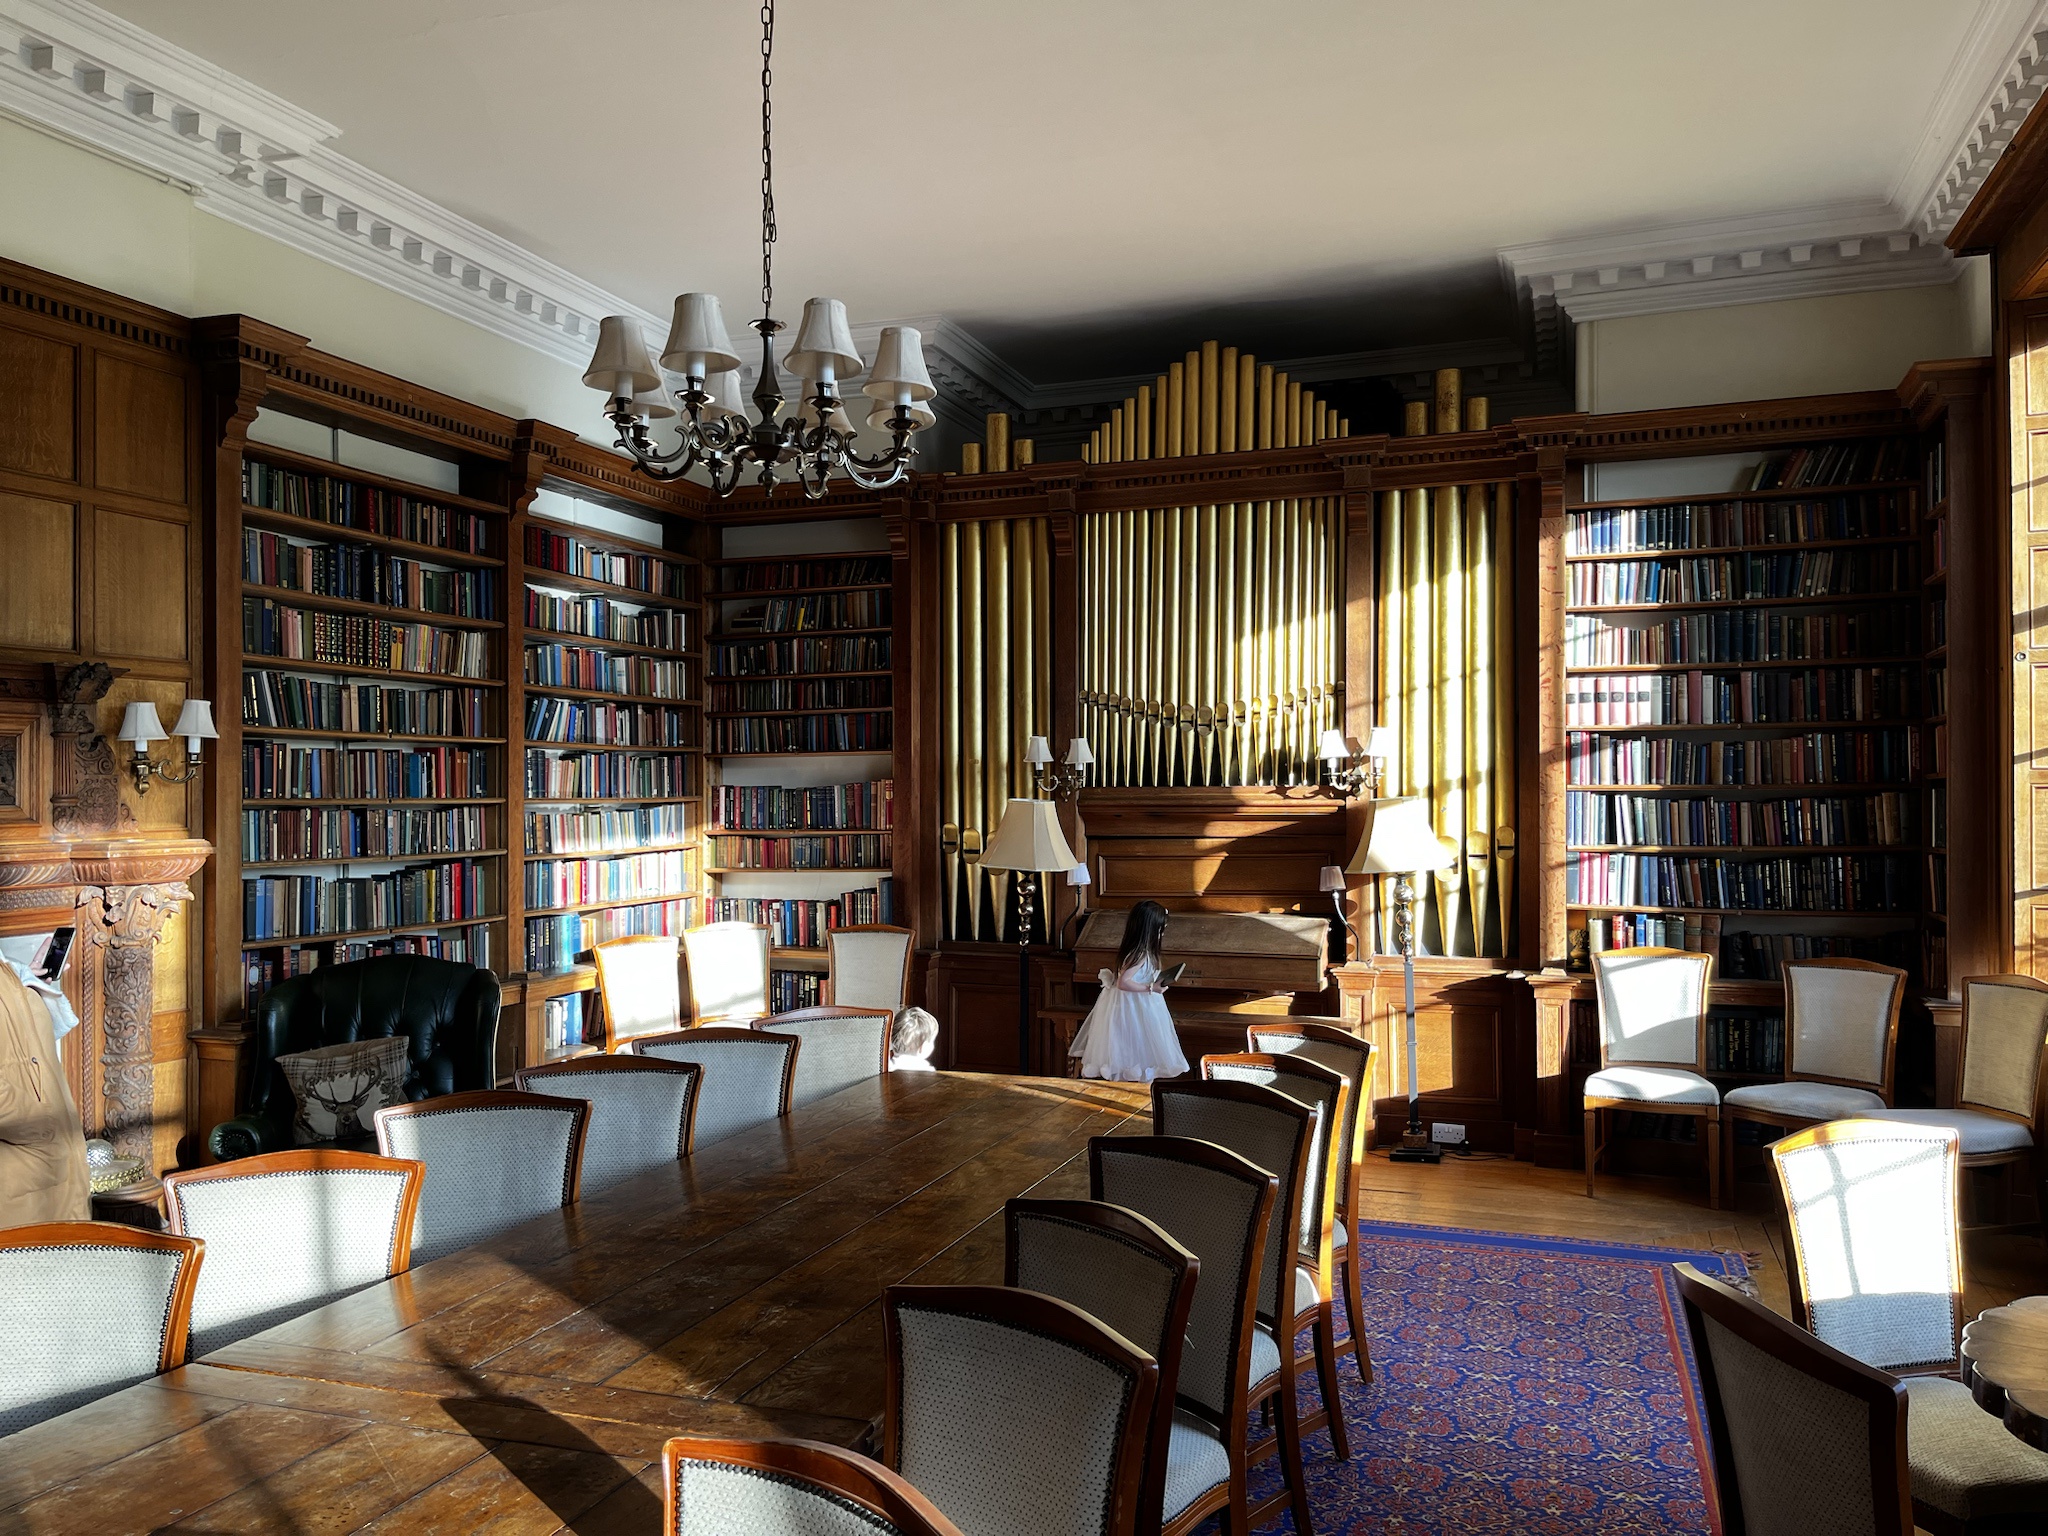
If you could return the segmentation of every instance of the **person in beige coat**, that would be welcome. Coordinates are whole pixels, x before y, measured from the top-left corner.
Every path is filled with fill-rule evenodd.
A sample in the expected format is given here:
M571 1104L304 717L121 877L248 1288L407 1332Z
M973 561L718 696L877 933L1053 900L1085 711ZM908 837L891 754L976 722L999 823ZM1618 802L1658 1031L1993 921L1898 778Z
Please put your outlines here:
M40 1223L90 1220L90 1186L82 1124L64 1075L49 1011L43 999L22 983L12 966L0 959L0 1228Z

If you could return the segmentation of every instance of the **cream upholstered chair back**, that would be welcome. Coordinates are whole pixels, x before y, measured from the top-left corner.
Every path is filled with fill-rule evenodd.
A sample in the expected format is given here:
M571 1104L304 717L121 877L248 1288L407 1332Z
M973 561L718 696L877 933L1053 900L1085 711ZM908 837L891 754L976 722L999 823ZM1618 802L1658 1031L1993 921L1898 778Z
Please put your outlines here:
M169 1231L206 1242L206 1258L193 1301L189 1349L193 1359L407 1269L425 1168L415 1161L323 1148L288 1150L170 1174L164 1180Z
M1041 1536L1125 1536L1135 1522L1146 1435L1159 1383L1154 1360L1083 1312L1049 1296L997 1286L892 1287L884 1291L887 1462L965 1532Z
M1860 960L1843 958L1787 962L1782 968L1786 997L1787 1063L1791 1077L1843 1083L1873 1090L1890 1103L1898 1019L1906 978L1904 970Z
M685 930L681 938L688 980L691 1020L697 1024L744 1023L768 1014L770 931L767 925L730 921Z
M913 935L909 928L885 925L854 925L827 930L825 946L828 959L828 1002L836 1005L887 1009L892 1014L906 1005Z
M1906 1444L1906 1393L1897 1380L1832 1348L1725 1284L1681 1263L1676 1275L1700 1376L1723 1521L1754 1536L1811 1536L1822 1532L1910 1536L1915 1531Z
M796 1440L744 1441L681 1437L667 1441L663 1452L665 1536L927 1536L963 1536L918 1490L878 1463L835 1446Z
M1702 1064L1702 1033L1712 969L1711 956L1661 947L1637 947L1606 951L1593 956L1603 1064L1671 1065L1698 1071Z
M1317 1110L1304 1167L1298 1248L1303 1255L1317 1256L1323 1234L1331 1223L1338 1184L1336 1163L1342 1134L1332 1137L1331 1129L1339 1131L1350 1118L1350 1089L1340 1073L1303 1058L1257 1053L1203 1056L1201 1066L1204 1080L1249 1083L1273 1089Z
M1374 1044L1335 1026L1306 1023L1263 1025L1255 1023L1247 1028L1248 1049L1253 1052L1298 1057L1342 1074L1350 1090L1345 1102L1344 1122L1338 1133L1337 1201L1343 1205L1349 1198L1352 1168L1364 1152L1365 1131L1370 1122L1376 1056Z
M11 1434L184 1363L194 1285L205 1245L196 1239L99 1222L60 1222L0 1229L0 1400L0 1436Z
M703 1027L636 1039L633 1054L656 1060L694 1063L704 1070L697 1098L693 1146L699 1149L758 1125L773 1121L789 1112L794 1077L803 1042L794 1035L743 1028Z
M670 1166L689 1154L702 1069L696 1065L631 1055L587 1057L523 1069L515 1077L519 1090L589 1101L591 1112L582 1161L581 1190L585 1195L655 1167Z
M580 1166L591 1107L586 1100L506 1090L483 1090L453 1094L377 1110L375 1120L380 1151L387 1157L413 1158L426 1166L413 1242L414 1259L423 1263L480 1242L547 1211L560 1209L578 1199Z
M1959 1138L1952 1129L1853 1118L1811 1127L1774 1143L1769 1151L1780 1183L1793 1250L1793 1317L1832 1348L1884 1370L1953 1366L1961 1334L1962 1277L1959 1238Z
M2039 1090L2042 1050L2048 1035L2048 984L2024 976L1970 977L1963 982L1963 1057L1959 1098L1962 1106L2033 1122Z
M683 1025L678 940L674 935L633 935L605 941L592 947L609 1047L615 1051L636 1035L676 1029Z
M755 1027L764 1032L793 1036L804 1042L795 1066L791 1103L797 1108L889 1071L890 1032L894 1016L885 1009L828 1006L777 1015L758 1021Z

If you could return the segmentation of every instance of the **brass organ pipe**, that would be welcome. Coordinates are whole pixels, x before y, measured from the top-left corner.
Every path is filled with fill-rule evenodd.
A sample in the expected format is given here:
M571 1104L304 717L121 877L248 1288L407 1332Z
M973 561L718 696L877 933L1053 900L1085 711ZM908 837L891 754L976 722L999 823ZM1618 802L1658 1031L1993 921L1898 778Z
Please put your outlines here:
M1220 439L1221 384L1220 375L1220 348L1216 341L1203 342L1199 355L1200 371L1200 450L1204 455L1218 452Z
M1233 452L1238 450L1238 398L1240 369L1237 348L1223 348L1218 364L1218 452Z
M966 879L970 936L981 937L981 896L985 878L978 865L987 826L985 791L985 652L987 631L983 603L983 530L981 524L965 524L961 532L962 554L959 587L962 605L961 624L964 637L962 690L965 706L962 857L973 856Z
M1201 583L1202 636L1200 687L1197 707L1209 709L1209 729L1195 737L1203 767L1199 781L1205 785L1216 782L1218 731L1215 707L1220 697L1220 653L1224 631L1219 628L1219 565L1221 561L1221 509L1213 503L1201 508L1201 557L1197 565ZM1234 377L1234 367L1225 377Z
M942 825L941 844L946 902L944 933L957 936L962 879L961 834L963 799L962 660L963 656L960 600L961 524L948 522L941 528L942 692L945 760L941 767Z
M1433 577L1435 602L1433 654L1436 660L1431 691L1433 743L1431 766L1435 792L1432 799L1439 834L1450 838L1460 858L1435 875L1444 953L1455 953L1464 893L1463 883L1466 830L1464 696L1469 684L1466 656L1465 573L1467 568L1460 490L1445 487L1436 493L1432 519L1435 538Z
M1111 411L1109 426L1110 454L1112 460L1121 460L1123 456L1123 443L1126 429L1124 407L1118 406Z
M1494 855L1502 956L1515 953L1512 929L1515 905L1514 862L1518 818L1516 716L1518 697L1515 664L1515 526L1512 482L1494 485L1494 558L1495 725L1494 748L1495 800Z
M1184 399L1186 391L1185 362L1174 362L1168 368L1165 447L1163 457L1180 457L1185 451L1183 443Z
M1135 445L1127 457L1139 460L1151 458L1152 430L1152 386L1144 385L1139 388L1136 398L1136 422Z
M1033 725L1038 687L1035 643L1040 624L1036 606L1035 549L1032 537L1032 519L1019 519L1012 525L1012 623L1007 635L1014 652L1010 741L1018 750L1012 760L1005 796L1031 797L1029 766L1024 763L1021 748L1034 732Z
M1187 564L1183 542L1182 509L1176 508L1160 512L1162 557L1160 571L1165 602L1160 689L1153 695L1163 707L1162 760L1158 766L1160 784L1174 783L1180 743L1177 707L1181 701L1182 641L1184 618L1184 584L1181 575Z
M1163 373L1154 380L1153 421L1148 459L1156 459L1169 456L1168 440L1169 436L1167 424L1169 416L1169 374Z
M1495 681L1492 591L1496 573L1490 485L1477 485L1464 491L1465 543L1468 563L1467 626L1468 683L1464 693L1466 755L1460 769L1467 788L1468 816L1464 847L1458 851L1465 859L1474 956L1490 953L1487 941L1490 900L1493 893L1492 834L1495 823L1492 773Z
M1238 419L1236 443L1240 452L1250 450L1256 446L1258 379L1258 370L1255 358L1249 354L1242 354L1238 362Z
M983 452L982 445L978 443L966 443L961 448L961 474L966 475L974 475L982 472L983 462Z
M1044 518L1029 519L1032 553L1032 588L1034 611L1033 651L1047 663L1036 667L1031 724L1023 740L1034 734L1052 735L1052 684L1051 667L1053 622L1049 520ZM1030 794L1027 771L1025 793ZM1050 911L1049 900L1044 909Z
M1003 519L985 523L986 622L983 633L989 665L989 706L986 717L985 768L982 784L985 835L992 838L1006 806L1010 781L1009 727L1011 706L1012 618L1010 603L1010 524ZM1011 876L1002 870L989 872L994 934L999 943L1005 936Z
M1009 449L1010 439L1010 418L1007 412L994 412L986 417L987 432L988 466L991 472L1004 472L1011 468Z
M1407 777L1404 766L1411 747L1408 739L1405 658L1407 588L1404 554L1404 492L1389 490L1379 496L1377 569L1378 577L1377 603L1381 642L1377 648L1379 722L1395 729L1395 754L1385 766L1386 777L1379 794L1392 798L1406 794ZM1389 915L1380 881L1374 879L1371 912L1374 924L1374 941L1379 953L1390 951Z
M1183 454L1193 456L1201 452L1201 352L1194 349L1186 355L1183 366L1185 385L1181 399L1182 417L1181 441Z
M1274 447L1274 409L1273 394L1274 374L1270 365L1259 365L1257 377L1256 432L1256 447L1261 450Z

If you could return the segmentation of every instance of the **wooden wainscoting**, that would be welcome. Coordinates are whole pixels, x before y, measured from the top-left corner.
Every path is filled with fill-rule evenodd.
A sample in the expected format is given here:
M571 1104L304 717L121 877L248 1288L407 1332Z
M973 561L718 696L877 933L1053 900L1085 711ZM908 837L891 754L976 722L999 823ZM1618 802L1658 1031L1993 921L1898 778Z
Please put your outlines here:
M1093 877L1091 905L1127 907L1142 899L1158 900L1173 910L1326 912L1329 899L1319 891L1320 868L1346 860L1346 802L1305 789L1166 788L1085 790L1078 800Z
M1518 1023L1528 1010L1527 989L1510 980L1511 961L1418 956L1416 963L1417 1069L1425 1127L1440 1121L1463 1124L1474 1150L1511 1154L1517 1151L1516 1132L1527 1073L1526 1031ZM1408 1114L1403 968L1399 956L1372 955L1333 970L1342 995L1343 1018L1347 1027L1376 1042L1377 1054L1374 1131L1379 1146L1399 1138Z

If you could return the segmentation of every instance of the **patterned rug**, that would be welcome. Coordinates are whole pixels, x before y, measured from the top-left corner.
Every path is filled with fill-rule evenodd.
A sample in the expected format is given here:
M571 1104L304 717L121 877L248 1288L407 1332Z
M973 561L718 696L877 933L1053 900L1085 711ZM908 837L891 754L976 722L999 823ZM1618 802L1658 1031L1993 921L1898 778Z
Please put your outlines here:
M1364 1227L1364 1289L1376 1381L1362 1388L1349 1359L1338 1362L1353 1458L1336 1461L1326 1431L1305 1439L1310 1507L1319 1536L1668 1536L1720 1532L1700 1479L1705 1453L1698 1384L1671 1266L1684 1260L1717 1277L1740 1282L1748 1272L1739 1254L1372 1222ZM1253 1471L1254 1498L1280 1487L1276 1460ZM1291 1518L1263 1529L1293 1531ZM1302 1402L1316 1401L1312 1374Z

